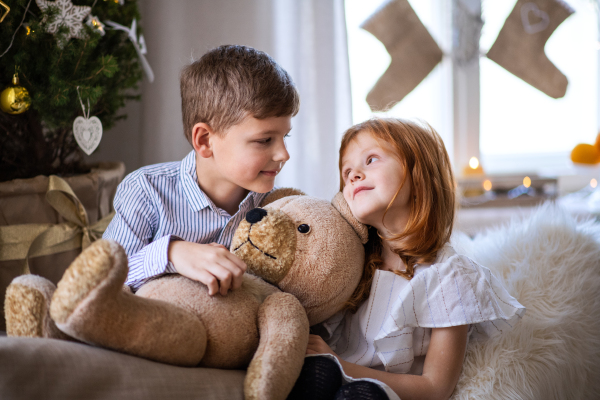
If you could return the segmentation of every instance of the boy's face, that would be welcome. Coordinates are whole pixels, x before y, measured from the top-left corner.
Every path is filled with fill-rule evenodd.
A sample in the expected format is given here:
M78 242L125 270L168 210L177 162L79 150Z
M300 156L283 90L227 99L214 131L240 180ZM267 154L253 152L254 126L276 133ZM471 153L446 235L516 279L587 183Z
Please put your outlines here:
M291 116L258 119L248 116L241 122L225 130L222 135L216 135L212 137L213 153L214 160L222 179L247 190L259 193L264 193L273 189L275 178L285 163L290 157L285 144L285 138L291 129Z

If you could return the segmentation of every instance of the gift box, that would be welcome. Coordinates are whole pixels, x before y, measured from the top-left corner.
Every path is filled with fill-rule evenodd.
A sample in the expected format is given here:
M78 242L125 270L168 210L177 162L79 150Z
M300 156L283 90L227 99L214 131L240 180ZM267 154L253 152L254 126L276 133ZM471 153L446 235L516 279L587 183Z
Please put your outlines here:
M56 284L60 279L66 269L78 254L93 241L101 237L113 215L113 199L118 185L124 177L125 167L123 163L100 163L92 167L90 173L62 178L54 175L0 182L0 294L3 306L0 321L0 330L5 332L4 303L6 288L14 278L22 274L31 273L45 277Z

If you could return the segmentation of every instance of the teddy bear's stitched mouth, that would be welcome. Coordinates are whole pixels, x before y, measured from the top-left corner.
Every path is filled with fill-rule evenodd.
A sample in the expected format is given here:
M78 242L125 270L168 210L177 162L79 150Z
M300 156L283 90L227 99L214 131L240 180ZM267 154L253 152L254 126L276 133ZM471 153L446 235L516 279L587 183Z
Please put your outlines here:
M250 238L250 233L253 225L253 223L248 231L248 235L247 240L242 243L236 248L235 247L234 252L241 248L243 246L247 243L249 243L255 248L263 254L268 257L272 259L277 260L277 258L264 251L254 244Z

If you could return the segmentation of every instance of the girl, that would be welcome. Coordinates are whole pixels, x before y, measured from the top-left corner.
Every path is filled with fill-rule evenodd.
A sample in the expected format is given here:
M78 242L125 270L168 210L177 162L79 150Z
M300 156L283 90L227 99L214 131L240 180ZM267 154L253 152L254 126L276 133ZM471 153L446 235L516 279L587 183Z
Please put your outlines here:
M482 339L509 329L521 318L526 309L510 296L488 269L478 265L467 257L458 255L449 244L455 213L455 183L448 155L441 138L431 127L396 119L382 119L376 118L351 127L344 135L340 150L340 189L356 219L370 227L370 239L366 246L366 263L362 281L349 302L348 308L320 326L322 336L310 335L307 355L325 354L330 356L308 357L290 398L302 397L348 399L447 399L452 394L460 375L468 339Z

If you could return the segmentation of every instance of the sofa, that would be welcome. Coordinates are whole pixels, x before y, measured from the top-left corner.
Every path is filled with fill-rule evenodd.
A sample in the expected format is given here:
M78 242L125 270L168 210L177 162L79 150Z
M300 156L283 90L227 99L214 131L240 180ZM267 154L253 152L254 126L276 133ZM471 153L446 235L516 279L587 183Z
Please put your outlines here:
M600 278L600 221L577 218L553 203L546 203L525 216L518 217L503 225L490 228L471 237L459 231L454 232L452 243L458 252L468 255L481 264L486 266L502 281L509 292L527 308L526 314L513 330L488 341L469 343L462 374L451 399L600 399ZM20 399L242 399L245 371L176 367L78 343L49 339L0 337L0 399Z

